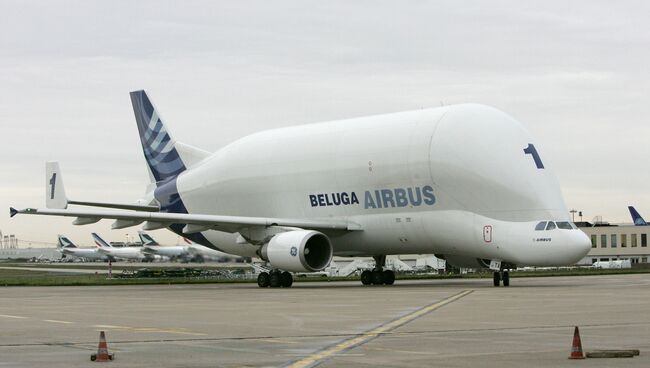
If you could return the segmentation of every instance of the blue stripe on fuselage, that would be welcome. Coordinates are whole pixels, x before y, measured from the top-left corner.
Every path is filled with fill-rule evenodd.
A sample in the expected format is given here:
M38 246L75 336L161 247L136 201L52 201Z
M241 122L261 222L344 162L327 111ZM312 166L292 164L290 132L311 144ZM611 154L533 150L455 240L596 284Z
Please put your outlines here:
M177 176L165 182L158 183L153 195L160 204L161 212L174 213L182 213L187 214L188 212L178 192L177 185ZM184 234L182 230L186 224L173 224L169 226L171 231L194 242L216 250L223 251L210 242L200 233Z

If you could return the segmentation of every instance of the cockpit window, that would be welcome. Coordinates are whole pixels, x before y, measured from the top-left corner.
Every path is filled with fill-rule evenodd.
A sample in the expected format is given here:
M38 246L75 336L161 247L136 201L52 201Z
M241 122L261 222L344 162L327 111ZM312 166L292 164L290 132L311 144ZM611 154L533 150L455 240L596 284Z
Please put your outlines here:
M535 230L540 231L545 229L546 227L547 222L545 221L541 221L543 222L540 222L536 225Z
M546 230L552 230L556 228L556 226L554 222L553 221L549 221L547 225Z
M572 230L573 228L569 222L557 222L557 227L560 229Z

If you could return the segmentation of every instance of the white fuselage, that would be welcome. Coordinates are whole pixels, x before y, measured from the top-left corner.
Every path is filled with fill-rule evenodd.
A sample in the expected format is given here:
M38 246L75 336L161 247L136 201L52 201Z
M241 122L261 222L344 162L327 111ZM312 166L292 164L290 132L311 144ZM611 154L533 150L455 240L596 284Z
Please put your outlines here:
M98 249L92 248L74 248L66 247L64 248L59 248L59 251L63 254L67 256L82 258L89 259L99 259L103 260L107 258L106 254L99 252Z
M189 246L188 251L191 254L197 256L197 255L205 258L215 260L232 259L232 256L230 254L218 251L204 246L199 244L194 243Z
M520 123L498 110L480 105L458 105L447 107L306 125L261 132L241 139L223 148L198 165L180 174L177 180L178 193L189 213L284 218L343 219L358 225L359 231L323 232L329 236L336 255L357 256L396 254L438 254L470 259L500 260L514 264L539 266L571 264L582 258L590 248L590 242L581 231L573 229L534 230L539 221L569 221L568 213L560 192L559 184L545 161L544 168L537 167L532 156L523 151L534 141ZM244 256L254 256L259 246L237 242L238 235L212 230L201 232L213 245L226 252Z
M157 255L171 258L174 257L184 257L190 255L188 247L184 246L162 246L158 245L148 246L146 245L142 247L142 251L146 254Z
M126 259L140 260L146 258L146 255L142 251L141 247L112 247L110 248L104 247L98 248L101 253L108 255L115 258Z

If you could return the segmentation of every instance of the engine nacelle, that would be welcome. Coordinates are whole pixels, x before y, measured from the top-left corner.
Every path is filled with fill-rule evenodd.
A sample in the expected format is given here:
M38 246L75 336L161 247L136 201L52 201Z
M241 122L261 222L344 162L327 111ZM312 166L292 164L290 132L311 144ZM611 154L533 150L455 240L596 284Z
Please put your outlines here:
M328 237L320 232L309 230L296 230L277 234L266 244L260 249L260 256L265 260L269 261L273 267L283 270L295 272L314 272L322 270L330 264L333 254L333 249Z

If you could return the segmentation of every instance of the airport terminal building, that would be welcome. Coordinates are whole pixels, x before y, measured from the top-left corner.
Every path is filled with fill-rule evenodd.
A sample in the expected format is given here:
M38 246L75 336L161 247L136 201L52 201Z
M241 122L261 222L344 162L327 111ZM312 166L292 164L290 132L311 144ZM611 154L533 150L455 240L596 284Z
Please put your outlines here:
M592 248L586 257L579 262L580 265L592 264L598 261L624 260L629 259L632 264L639 263L648 263L650 256L648 244L650 232L650 226L636 226L632 224L625 225L594 224L587 222L576 222L577 227L588 235L591 240Z

